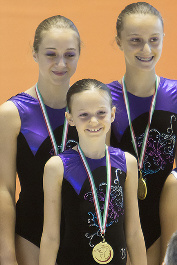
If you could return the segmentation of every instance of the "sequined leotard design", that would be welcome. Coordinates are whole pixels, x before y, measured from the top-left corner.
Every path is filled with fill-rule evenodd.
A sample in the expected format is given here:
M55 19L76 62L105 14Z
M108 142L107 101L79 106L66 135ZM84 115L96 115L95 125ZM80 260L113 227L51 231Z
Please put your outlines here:
M77 151L69 149L60 155L64 165L64 177L62 187L62 203L65 222L65 232L62 246L60 246L57 263L61 265L71 264L76 265L92 265L99 264L94 261L92 254L93 247L98 243L102 241L96 216L90 184L84 167ZM126 265L126 247L124 231L124 200L123 196L124 192L124 185L126 177L126 162L124 152L119 149L109 147L112 177L109 209L105 239L112 247L114 251L114 256L112 260L109 264L115 264ZM106 157L99 159L94 159L86 158L92 172L96 187L101 211L102 211L104 207L107 176L106 167Z
M38 100L25 93L22 93L15 96L10 99L16 106L19 112L21 123L21 129L17 141L17 170L21 186L21 192L16 207L16 233L39 247L43 226L43 172L44 166L48 159L54 154L48 133L41 111ZM53 109L47 106L46 107L49 118L58 145L58 147L61 143L65 114L65 108L61 109ZM72 140L78 141L77 133L75 127L69 127L67 146L72 145Z
M148 193L145 200L139 201L140 217L143 231L147 248L149 248L159 237L161 233L159 215L159 201L162 188L167 177L172 169L174 160L177 131L177 81L168 79L161 77L158 89L155 109L150 128L147 146L142 172L147 184ZM113 100L113 104L117 107L115 120L112 125L111 146L118 147L135 155L130 134L130 128L128 122L127 114L123 97L121 83L115 81L107 85L111 90ZM152 97L138 97L128 92L128 95L130 107L131 118L136 138L139 153L141 148L145 130L148 120L150 105Z

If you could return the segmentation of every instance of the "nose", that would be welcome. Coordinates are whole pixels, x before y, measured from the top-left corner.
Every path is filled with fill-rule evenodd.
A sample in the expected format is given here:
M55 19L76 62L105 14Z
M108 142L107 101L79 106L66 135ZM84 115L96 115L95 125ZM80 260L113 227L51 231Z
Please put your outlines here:
M90 119L90 123L95 124L99 123L98 122L97 118L95 117L97 116L92 116Z
M62 57L58 58L58 60L56 62L57 65L61 67L65 67L66 66L66 62L64 57Z
M147 53L150 53L151 52L151 48L149 44L146 42L143 47L143 51Z

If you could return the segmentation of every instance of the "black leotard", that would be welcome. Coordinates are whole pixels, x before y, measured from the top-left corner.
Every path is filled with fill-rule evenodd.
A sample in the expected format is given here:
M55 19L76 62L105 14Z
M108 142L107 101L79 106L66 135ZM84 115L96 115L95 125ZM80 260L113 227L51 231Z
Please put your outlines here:
M102 241L96 216L91 189L87 175L78 153L74 150L71 149L61 154L60 155L64 165L64 176L62 188L62 200L65 223L65 232L63 242L60 248L57 263L61 265L84 265L93 265L97 264L92 257L93 246ZM110 200L105 240L112 246L114 252L114 256L112 260L109 264L112 265L126 265L126 246L124 230L124 200L123 196L124 192L124 185L126 177L126 161L124 152L119 149L109 147L112 176ZM93 175L96 187L101 210L103 210L104 205L106 182L106 158L104 157L100 159L94 159L86 158Z
M43 228L43 172L44 166L48 159L54 154L50 140L38 101L38 100L25 93L22 93L15 96L10 99L16 106L19 112L21 123L21 127L17 142L17 171L21 186L21 192L16 207L16 233L29 241L39 247ZM47 106L46 107L47 111L52 128L58 145L60 145L62 136L63 126L65 115L65 108L61 109L53 109ZM75 127L69 127L68 140L78 140L77 133ZM72 142L68 142L66 146L72 145Z
M161 235L159 212L159 201L162 188L167 177L172 170L175 153L176 138L177 136L177 80L171 80L161 77L158 89L155 109L151 124L142 172L147 184L147 188L148 190L146 199L139 202L140 216L142 228L144 234L146 246L148 249ZM123 97L121 84L115 81L107 85L111 90L113 98L113 103L117 108L115 120L112 125L111 146L118 147L135 155L130 134L130 129L128 121L127 114ZM136 96L128 92L128 95L130 107L131 118L135 134L139 153L141 147L145 129L147 125L150 106L152 96L143 98Z

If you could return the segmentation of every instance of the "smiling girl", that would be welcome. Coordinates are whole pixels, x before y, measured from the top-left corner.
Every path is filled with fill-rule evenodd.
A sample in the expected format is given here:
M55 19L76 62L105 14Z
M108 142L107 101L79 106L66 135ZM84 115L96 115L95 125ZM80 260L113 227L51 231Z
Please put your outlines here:
M40 240L42 232L43 222L43 171L45 163L52 155L56 155L65 149L74 140L78 140L77 133L74 128L68 128L65 118L66 104L66 95L69 88L70 80L76 70L80 52L80 37L77 29L73 22L62 16L58 15L46 19L40 23L36 30L33 45L33 57L39 67L39 75L37 84L24 92L13 97L0 107L0 210L2 218L0 220L0 247L1 259L0 263L4 265L32 265L38 265ZM15 208L15 194L16 172L17 172L20 180L21 188L19 199Z
M94 79L84 79L77 82L70 87L67 96L68 111L66 115L68 121L71 126L76 126L79 137L79 142L77 146L72 149L65 151L58 156L53 157L46 163L44 171L44 226L40 249L39 265L54 265L56 258L58 247L60 247L57 263L61 265L71 264L74 265L115 264L126 265L126 248L128 248L132 265L147 265L145 247L139 219L137 193L137 186L138 176L136 159L131 155L113 147L109 147L105 146L106 136L115 117L115 107L112 106L112 101L110 92L106 85ZM60 246L60 231L61 209L63 210L65 221L65 230L63 240Z
M171 236L170 231L165 230L166 239L161 237L161 233L164 235L160 228L168 229L165 223L168 218L160 218L159 211L159 206L160 198L163 187L168 175L172 169L176 150L177 124L177 81L157 76L156 74L155 67L161 55L164 35L163 20L158 10L146 2L133 3L125 7L118 17L116 26L117 32L116 40L120 50L124 52L126 71L124 77L118 81L111 82L108 86L111 90L113 98L113 104L117 107L116 118L112 125L111 144L113 146L129 152L137 157L139 168L139 187L138 191L140 216L141 224L144 235L147 251L149 265L159 265L163 260L165 246L168 242L167 238ZM165 203L161 208L161 215L165 216Z

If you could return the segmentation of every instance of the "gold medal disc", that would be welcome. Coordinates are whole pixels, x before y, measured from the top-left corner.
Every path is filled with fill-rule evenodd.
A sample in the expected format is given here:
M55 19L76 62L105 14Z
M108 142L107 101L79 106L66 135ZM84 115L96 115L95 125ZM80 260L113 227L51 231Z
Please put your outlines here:
M147 192L147 188L146 183L141 174L140 172L140 177L138 181L138 197L140 200L144 200L146 198Z
M113 256L113 250L111 246L106 242L104 242L106 241L98 243L93 249L92 254L92 255L95 261L100 264L106 264L110 262L112 260Z

